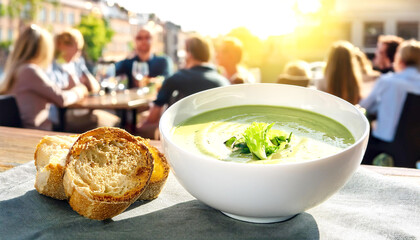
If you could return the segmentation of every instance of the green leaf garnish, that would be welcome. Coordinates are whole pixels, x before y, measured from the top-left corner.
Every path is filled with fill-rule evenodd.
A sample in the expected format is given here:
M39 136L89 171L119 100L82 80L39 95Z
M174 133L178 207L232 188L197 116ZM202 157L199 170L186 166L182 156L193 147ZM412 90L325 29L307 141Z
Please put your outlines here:
M224 142L224 144L228 147L232 148L233 146L233 145L237 139L234 135L233 137L232 137Z
M275 129L271 130L274 123L269 124L265 123L261 123L253 122L245 131L241 138L233 137L224 142L226 146L233 149L233 150L243 154L247 154L251 153L259 159L268 159L271 155L275 153L281 149L287 148L289 143L291 139L292 134L291 132L287 138L284 132Z
M243 136L247 145L251 152L255 155L260 159L267 159L266 147L267 148L268 147L267 140L267 133L274 124L273 123L269 125L268 125L264 123L259 123L253 122L250 127L248 127L245 131ZM270 148L269 153L273 151L274 150Z

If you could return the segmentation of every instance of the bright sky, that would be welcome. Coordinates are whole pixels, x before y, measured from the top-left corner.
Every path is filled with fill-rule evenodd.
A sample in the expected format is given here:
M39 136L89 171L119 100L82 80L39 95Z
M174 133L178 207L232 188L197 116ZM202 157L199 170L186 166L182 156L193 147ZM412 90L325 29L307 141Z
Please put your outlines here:
M319 0L213 0L209 1L187 0L152 0L144 1L122 0L114 0L129 10L141 13L155 13L161 20L170 21L181 26L184 31L196 31L202 34L215 36L219 34L226 34L232 29L238 27L245 26L255 35L264 38L270 35L281 35L293 32L297 24L295 14L292 8L296 2L301 12L309 12L318 10L320 6Z

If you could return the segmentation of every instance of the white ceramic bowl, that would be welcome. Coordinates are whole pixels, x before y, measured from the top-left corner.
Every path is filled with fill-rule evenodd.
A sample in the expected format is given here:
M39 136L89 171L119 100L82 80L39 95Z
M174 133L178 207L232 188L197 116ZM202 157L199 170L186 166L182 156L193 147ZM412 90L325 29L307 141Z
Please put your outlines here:
M364 115L353 105L332 95L317 90L289 85L275 84L242 84L208 90L187 97L179 101L166 110L161 119L159 127L163 144L164 151L168 159L173 172L180 184L192 195L199 200L231 217L244 221L264 223L287 220L297 214L313 207L323 202L341 188L357 169L362 159L367 145L369 130L369 124ZM319 113L329 117L343 124L353 135L356 140L354 144L334 155L319 159L299 162L263 165L220 161L203 155L194 154L180 147L171 137L171 129L185 120L195 115L211 110L236 105L268 105L294 107Z

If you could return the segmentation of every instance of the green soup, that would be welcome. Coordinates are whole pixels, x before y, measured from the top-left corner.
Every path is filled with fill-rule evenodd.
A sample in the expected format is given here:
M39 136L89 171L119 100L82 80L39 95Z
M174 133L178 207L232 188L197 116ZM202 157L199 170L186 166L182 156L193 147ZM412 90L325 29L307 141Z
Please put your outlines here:
M322 115L309 111L294 108L258 105L244 105L218 109L197 115L188 119L172 129L172 138L184 148L196 153L206 155L220 160L227 161L261 163L293 162L319 158L334 154L356 142L351 133L343 125L332 119ZM288 148L273 154L269 160L257 160L250 155L246 156L232 152L224 143L229 137L240 135L250 126L252 122L257 122L274 123L273 129L277 129L288 133L292 132L293 135Z

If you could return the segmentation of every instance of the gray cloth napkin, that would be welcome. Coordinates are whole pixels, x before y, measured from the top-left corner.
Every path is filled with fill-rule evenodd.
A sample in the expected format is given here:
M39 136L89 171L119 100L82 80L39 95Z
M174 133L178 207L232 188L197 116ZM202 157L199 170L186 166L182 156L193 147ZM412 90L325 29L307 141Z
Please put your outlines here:
M66 201L60 201L41 195L34 189L35 169L33 161L0 174L0 239L195 239L388 239L420 239L420 186L388 178L365 169L360 168L343 188L324 203L297 216L285 222L268 224L253 224L232 219L198 201L183 189L171 173L163 192L159 197L152 201L136 202L125 211L111 220L101 221L87 219L74 212Z

